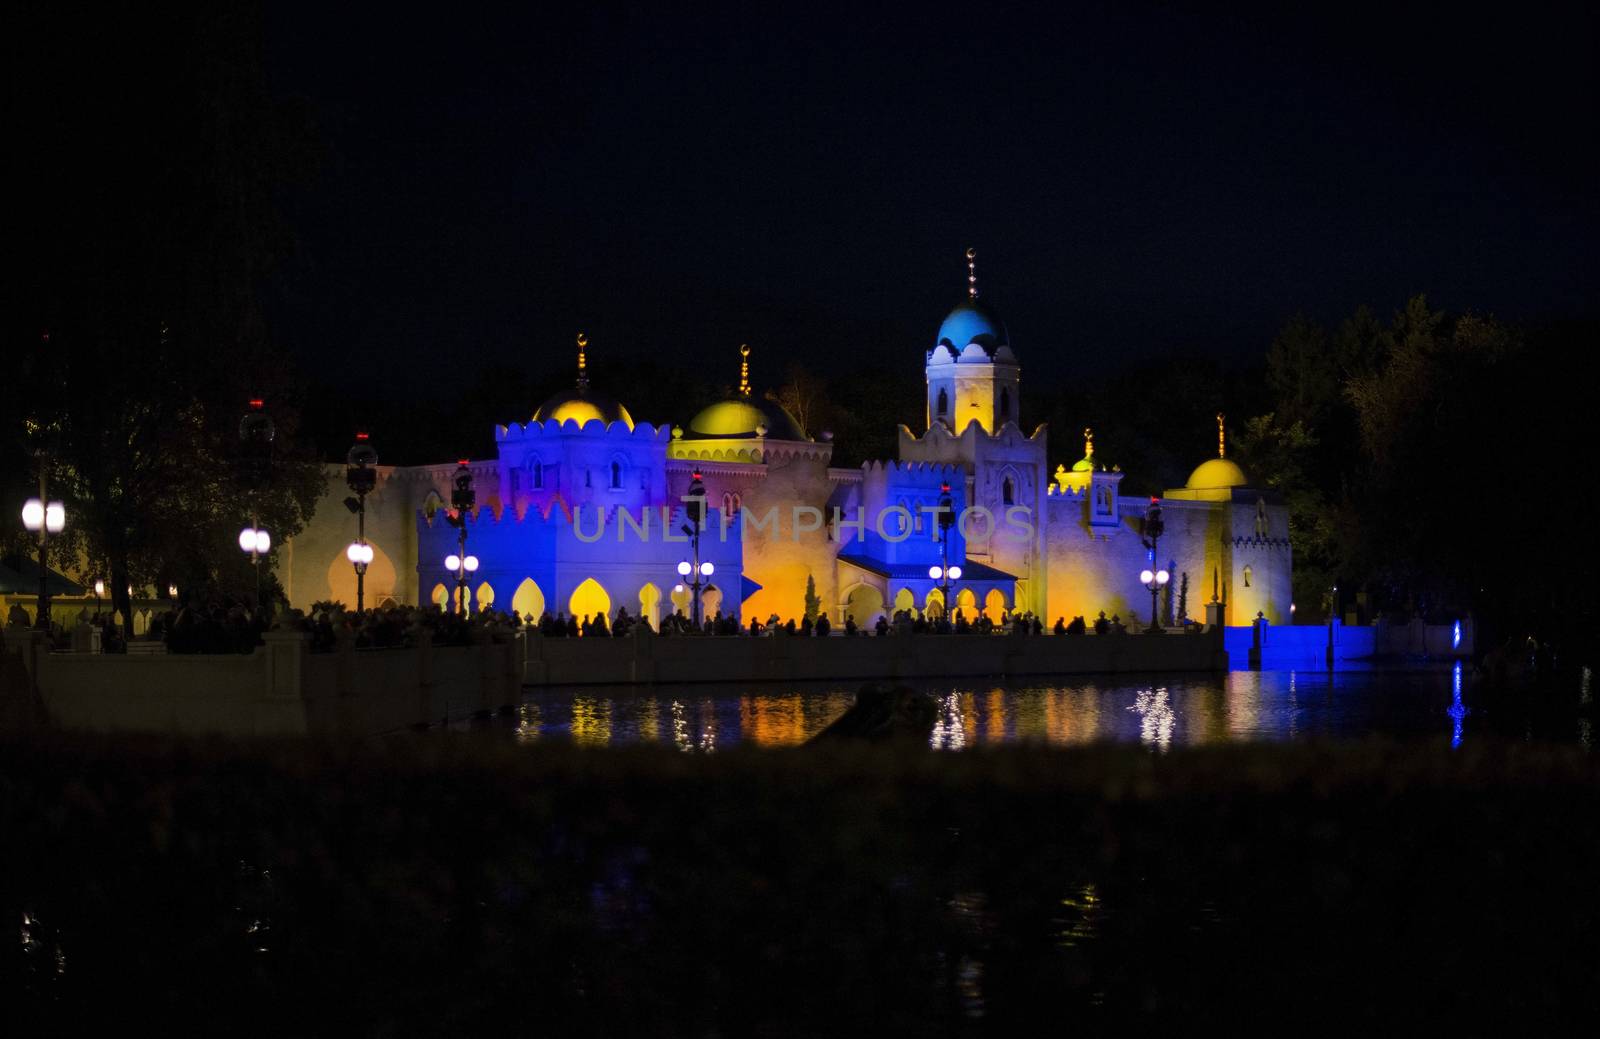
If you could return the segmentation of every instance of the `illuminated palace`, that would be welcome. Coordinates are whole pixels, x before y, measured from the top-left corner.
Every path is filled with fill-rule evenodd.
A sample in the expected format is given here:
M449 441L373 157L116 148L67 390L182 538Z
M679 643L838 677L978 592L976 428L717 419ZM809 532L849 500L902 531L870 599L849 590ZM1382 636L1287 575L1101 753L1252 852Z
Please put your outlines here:
M1120 495L1121 470L1095 458L1092 435L1085 429L1082 458L1052 465L1047 428L1019 429L1022 369L1004 323L978 292L970 250L967 293L923 349L927 406L920 433L901 425L897 459L833 468L830 435L810 436L781 406L751 393L748 349L741 349L739 389L678 426L635 420L627 408L589 385L580 335L576 385L539 405L528 422L496 427L497 458L465 461L477 489L477 508L466 515L470 552L481 561L468 586L472 605L524 614L642 614L655 620L690 603L677 566L690 556L682 498L698 473L712 513L700 540L700 557L714 567L701 599L707 616L800 618L809 586L837 627L848 615L866 627L894 609L940 612L947 592L932 567L959 566L949 594L967 616L1029 610L1045 620L1115 614L1148 622L1150 599L1141 571L1167 569L1175 593L1186 575L1188 616L1203 621L1207 601L1221 601L1225 624L1246 624L1260 613L1274 623L1289 623L1291 558L1286 509L1229 459L1220 415L1214 455L1198 465L1185 485L1163 495L1165 530L1153 561L1140 534L1148 500ZM458 463L379 468L376 489L367 497L366 534L374 553L365 578L367 603L446 601L457 580L444 561L457 547L457 530L445 521ZM327 490L306 530L286 544L279 570L292 604L304 608L324 599L355 603L355 576L344 552L357 528L345 507L344 467L329 467ZM960 521L942 527L938 508L945 499Z

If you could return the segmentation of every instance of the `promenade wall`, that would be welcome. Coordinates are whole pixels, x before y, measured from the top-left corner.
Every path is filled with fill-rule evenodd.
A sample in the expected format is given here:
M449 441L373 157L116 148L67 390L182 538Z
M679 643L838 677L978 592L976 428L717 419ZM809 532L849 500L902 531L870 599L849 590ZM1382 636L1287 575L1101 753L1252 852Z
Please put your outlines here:
M7 630L0 668L0 730L38 724L77 730L254 736L325 734L364 736L462 718L519 704L524 686L671 683L908 680L991 676L1015 679L1068 675L1227 670L1228 660L1221 634L1037 636L902 635L852 638L653 636L566 639L519 633L508 641L461 647L432 646L312 653L306 636L268 632L265 645L248 655L206 655L49 653L35 632Z

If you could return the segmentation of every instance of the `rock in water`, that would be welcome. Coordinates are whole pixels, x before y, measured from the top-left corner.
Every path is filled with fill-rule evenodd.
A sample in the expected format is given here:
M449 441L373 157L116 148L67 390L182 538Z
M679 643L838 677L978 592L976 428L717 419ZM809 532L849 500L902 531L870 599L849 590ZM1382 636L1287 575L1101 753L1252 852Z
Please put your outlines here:
M851 739L879 742L921 741L926 746L937 717L937 703L930 695L902 686L891 688L869 685L858 690L856 702L843 715L814 737L812 742Z

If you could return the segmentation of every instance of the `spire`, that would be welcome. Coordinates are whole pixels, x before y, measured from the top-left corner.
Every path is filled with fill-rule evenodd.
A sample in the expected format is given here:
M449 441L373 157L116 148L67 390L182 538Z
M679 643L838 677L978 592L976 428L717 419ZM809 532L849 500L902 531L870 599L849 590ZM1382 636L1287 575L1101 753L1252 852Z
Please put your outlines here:
M742 344L740 348L741 362L739 393L741 397L749 398L751 390L748 378L749 366L748 358L751 352L748 344Z
M577 387L580 392L586 391L588 387L588 378L586 368L586 349L588 342L586 334L580 331L577 335L576 340L578 351L578 370Z
M1218 435L1218 458L1226 458L1226 448L1225 417L1224 413L1219 411L1216 415Z
M1092 428L1086 426L1083 432L1085 443L1085 459L1093 459L1093 448L1094 442Z
M966 256L968 263L968 287L969 299L978 299L977 279L975 268L976 249L969 246L966 250Z

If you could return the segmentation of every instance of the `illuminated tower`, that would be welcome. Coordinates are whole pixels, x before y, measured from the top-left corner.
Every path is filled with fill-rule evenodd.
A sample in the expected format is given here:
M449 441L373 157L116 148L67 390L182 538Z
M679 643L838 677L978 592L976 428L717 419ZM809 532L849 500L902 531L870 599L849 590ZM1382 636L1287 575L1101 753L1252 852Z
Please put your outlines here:
M950 312L940 326L936 343L926 354L927 422L929 429L939 423L957 435L975 420L986 433L996 433L1007 423L1019 422L1019 367L1002 320L987 303L980 301L975 270L976 249L966 250L968 265L967 298Z

